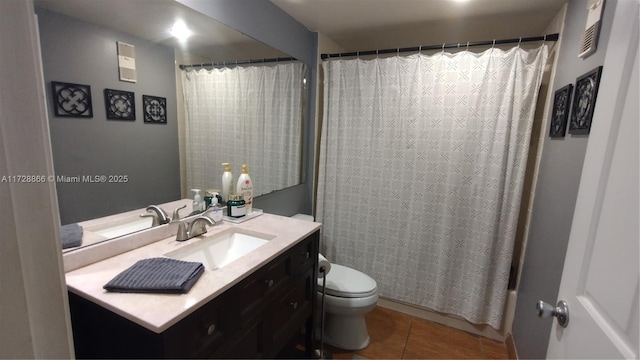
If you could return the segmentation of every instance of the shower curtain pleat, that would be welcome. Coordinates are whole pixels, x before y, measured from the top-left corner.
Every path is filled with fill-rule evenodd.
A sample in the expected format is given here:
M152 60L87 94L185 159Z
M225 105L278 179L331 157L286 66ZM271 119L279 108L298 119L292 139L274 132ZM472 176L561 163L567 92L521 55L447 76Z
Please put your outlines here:
M507 51L495 49L474 53L398 56L368 60L333 60L324 62L324 114L321 138L316 218L323 223L321 249L331 261L359 269L376 279L381 296L459 316L473 323L500 328L506 295L513 244L536 101L548 50L545 45L533 50L514 48Z
M254 194L259 195L296 185L300 182L301 168L301 147L303 82L305 67L304 63L283 63L266 65L244 66L210 70L182 71L181 77L185 102L185 122L187 167L186 172L187 188L219 188L223 169L221 163L230 162L237 178L242 164L247 164L253 181Z

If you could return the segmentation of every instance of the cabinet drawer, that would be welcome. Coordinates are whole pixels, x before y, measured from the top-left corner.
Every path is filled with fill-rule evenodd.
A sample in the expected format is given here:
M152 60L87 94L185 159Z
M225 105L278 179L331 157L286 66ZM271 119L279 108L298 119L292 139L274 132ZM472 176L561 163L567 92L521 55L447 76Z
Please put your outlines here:
M290 277L291 269L291 258L285 256L278 259L272 263L260 269L251 276L240 283L237 289L234 288L236 302L235 303L238 325L242 325L262 311L265 304L265 300L281 291Z
M219 300L214 299L162 334L165 340L165 351L166 357L190 357L199 358L204 353L210 353L220 347L224 342L229 329L229 320L225 319L224 308Z
M312 312L312 295L313 279L312 272L308 271L306 276L292 283L283 294L273 301L266 311L266 323L269 324L271 331L265 333L265 347L266 353L272 355L271 351L279 351L287 342L295 332L301 329Z
M314 263L313 254L315 254L314 248L315 244L314 240L318 233L316 232L298 244L293 247L289 252L292 259L293 269L293 275L298 276L304 273L308 269L313 267Z

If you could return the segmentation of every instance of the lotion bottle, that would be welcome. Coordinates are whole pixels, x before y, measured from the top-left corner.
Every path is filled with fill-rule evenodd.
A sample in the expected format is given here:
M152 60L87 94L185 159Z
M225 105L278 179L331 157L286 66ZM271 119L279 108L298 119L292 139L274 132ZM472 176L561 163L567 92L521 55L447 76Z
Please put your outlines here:
M231 167L229 163L221 163L225 167L224 172L222 176L222 200L225 204L229 199L229 195L231 195L233 190L233 184L234 180L231 171Z
M242 164L242 172L238 179L236 190L236 195L241 195L245 202L246 214L249 215L252 210L253 188L252 182L250 177L248 173L248 169L246 164Z

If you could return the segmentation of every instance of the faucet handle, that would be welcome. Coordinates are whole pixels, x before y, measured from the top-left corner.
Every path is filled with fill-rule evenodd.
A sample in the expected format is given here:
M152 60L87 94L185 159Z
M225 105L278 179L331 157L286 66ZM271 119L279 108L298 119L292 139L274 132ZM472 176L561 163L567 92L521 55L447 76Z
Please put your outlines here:
M187 227L183 221L177 221L178 223L178 230L176 236L176 241L185 241L189 239L188 233L187 231Z
M186 208L187 206L186 204L180 207L175 209L173 212L171 219L172 222L177 221L180 219L179 212L182 209Z

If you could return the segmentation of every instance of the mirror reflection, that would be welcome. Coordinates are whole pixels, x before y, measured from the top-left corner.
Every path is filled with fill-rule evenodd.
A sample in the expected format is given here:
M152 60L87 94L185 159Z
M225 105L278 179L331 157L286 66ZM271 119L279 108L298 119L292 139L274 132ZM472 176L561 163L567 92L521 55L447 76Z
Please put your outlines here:
M244 163L248 165L256 196L299 184L301 176L301 136L304 95L305 65L276 50L171 0L36 0L53 157L62 225L89 222L89 231L102 219L113 219L126 212L128 220L100 230L102 240L123 235L154 224L153 217L147 206L173 203L182 198L191 197L190 189L221 189L222 162L231 162L235 182ZM56 116L55 106L69 105L77 100L78 89L88 89L89 99L81 99L92 108L92 117ZM187 39L178 39L169 30L176 24L183 24L191 33ZM117 42L130 46L132 61L119 57ZM70 84L65 94L53 88L51 82ZM182 215L192 212L190 202ZM127 70L135 76L122 79Z

